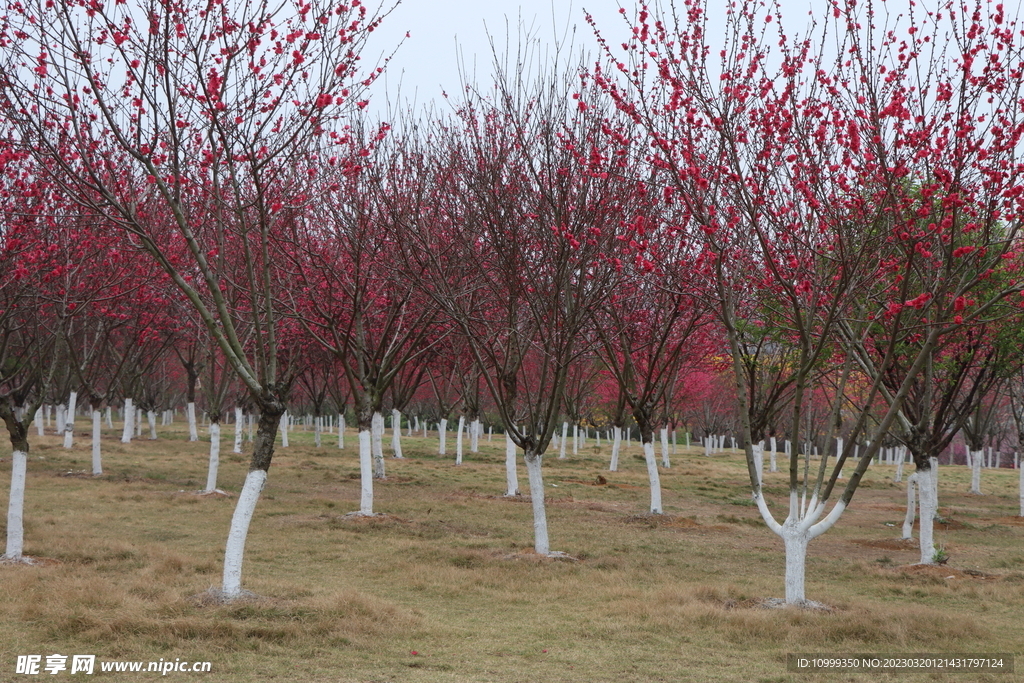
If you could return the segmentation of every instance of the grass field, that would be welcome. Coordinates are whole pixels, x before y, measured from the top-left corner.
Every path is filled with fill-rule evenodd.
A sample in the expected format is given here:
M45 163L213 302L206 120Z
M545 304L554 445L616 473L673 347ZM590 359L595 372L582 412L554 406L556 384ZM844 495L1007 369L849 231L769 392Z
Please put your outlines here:
M98 660L211 661L211 673L168 673L167 680L401 682L456 681L665 681L810 682L821 681L1020 681L1022 674L851 674L787 673L786 654L1022 653L1024 602L1024 521L1018 514L1016 470L983 471L982 496L969 495L969 474L964 467L941 467L939 541L951 556L946 567L915 567L918 549L899 540L905 489L891 482L893 467L873 467L838 526L810 544L806 595L832 607L831 613L763 609L759 600L783 595L782 542L768 531L749 502L746 467L738 450L713 456L681 448L662 475L666 515L650 517L645 468L637 444L622 456L619 473L606 472L609 450L589 447L563 461L548 455L544 463L551 545L574 559L552 560L533 555L530 501L504 498L504 441L496 438L455 468L452 437L447 458L437 456L437 439L403 438L404 460L387 459L388 479L375 485L375 518L345 517L359 506L358 462L353 434L342 452L331 435L315 450L311 432L292 431L290 449L278 449L248 537L242 585L261 597L229 605L207 603L201 594L220 583L222 553L235 498L194 494L204 485L208 443L187 443L183 424L161 429L161 440L120 444L118 429L104 434L104 476L90 477L88 432L67 452L53 435L32 439L26 500L26 554L41 560L36 566L0 566L0 681L83 679L82 674L15 675L16 655L95 654ZM220 487L237 494L245 475L248 458L230 454L233 428L226 428ZM782 473L765 475L772 502L781 502L786 484ZM161 674L100 673L93 676L109 680L157 680ZM10 469L9 446L0 452L5 503ZM527 490L525 469L520 462L520 487Z

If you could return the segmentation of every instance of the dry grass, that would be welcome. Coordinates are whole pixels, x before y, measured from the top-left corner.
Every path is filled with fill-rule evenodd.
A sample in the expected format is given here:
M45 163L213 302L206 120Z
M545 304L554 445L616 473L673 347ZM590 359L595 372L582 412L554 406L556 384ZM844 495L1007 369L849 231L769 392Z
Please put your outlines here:
M82 473L89 459L87 440L65 452L54 435L33 440L26 508L26 552L42 560L37 566L0 566L0 681L13 680L16 654L96 654L100 660L210 660L212 674L168 674L175 679L214 681L708 681L796 682L868 680L858 674L789 674L784 667L788 652L952 653L1021 651L1020 614L1024 604L1024 526L1016 520L1016 471L983 472L983 497L968 495L969 475L963 468L942 468L938 537L952 557L947 568L912 567L919 551L898 541L903 489L891 482L891 468L873 468L840 525L811 544L807 596L830 605L830 612L763 609L762 599L782 595L782 544L765 529L746 497L745 468L736 452L707 459L696 451L678 454L663 475L666 516L644 514L648 504L644 465L627 452L620 473L606 473L607 453L589 447L578 457L545 459L552 544L574 558L557 562L532 554L530 503L502 498L504 442L487 445L458 468L436 455L436 439L404 438L405 461L387 459L389 479L376 485L376 518L345 517L359 505L358 464L353 444L339 452L333 437L314 450L311 434L293 433L291 448L279 450L249 535L243 584L260 597L225 605L209 598L206 591L220 582L221 554L235 498L194 495L205 480L206 443L188 444L177 426L156 442L119 443L113 429L104 442L106 475L95 479ZM918 681L1021 680L1019 675L959 677L942 674L883 674L870 680ZM247 459L226 453L221 488L236 494L244 478ZM785 490L784 474L770 474L766 486L776 496Z

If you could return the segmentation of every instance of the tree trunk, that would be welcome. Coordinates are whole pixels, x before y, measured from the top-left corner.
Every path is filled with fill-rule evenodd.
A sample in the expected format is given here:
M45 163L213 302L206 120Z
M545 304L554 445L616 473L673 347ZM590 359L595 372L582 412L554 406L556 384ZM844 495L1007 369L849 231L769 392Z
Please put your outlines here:
M271 463L280 416L285 411L278 405L260 405L261 412L249 471L235 507L228 536L225 552L222 592L222 597L229 600L242 596L241 572L247 533L255 508L267 479L267 472Z
M219 464L220 440L221 432L219 421L212 421L209 428L210 442L208 476L205 491L207 494L216 491L217 480Z
M279 426L282 436L282 447L284 448L289 447L289 414L286 412L280 416Z
M24 530L23 521L25 488L26 484L28 443L24 442L23 448L15 447L12 452L11 480L7 521L6 552L2 558L13 561L21 561L23 553Z
M462 464L463 450L463 435L465 419L464 416L460 415L457 431L456 452L456 461L455 463L457 466Z
M666 469L670 467L668 439L668 427L666 427L661 429L660 434L661 440L662 464Z
M108 405L105 411L105 420L108 428L113 429L112 414L112 408Z
M778 471L777 462L777 456L776 449L777 445L775 437L770 437L770 472L774 473Z
M920 476L920 472L916 472L907 478L907 508L905 518L902 529L902 539L908 540L913 538L913 525L916 515L916 510L915 491ZM922 499L924 486L922 486Z
M519 495L517 472L516 447L506 430L506 482L507 486L505 496L507 497ZM1022 493L1022 511L1024 511L1024 493Z
M981 469L983 459L985 454L983 449L969 451L972 469L971 493L981 495L980 485Z
M802 525L796 524L790 527L788 522L783 528L783 536L785 551L786 568L785 575L785 603L790 604L801 605L806 601L805 594L805 574L807 549L809 540L807 532L800 529Z
M403 455L401 443L401 420L402 416L401 412L396 409L392 409L392 441L391 445L393 450L393 456L396 458L402 459Z
M77 392L71 391L67 412L65 416L64 433L64 441L63 445L65 449L71 449L73 445L74 419L75 415L77 398Z
M373 478L378 479L385 479L385 467L382 448L382 441L384 429L384 418L380 412L374 411L371 424L371 441L373 464Z
M121 439L122 443L130 443L134 431L133 424L135 412L133 406L132 399L126 397L124 404L124 426Z
M549 555L550 551L544 498L545 493L541 470L542 455L527 451L524 457L528 473L534 522L535 552L540 555Z
M41 406L36 412L34 416L34 424L36 428L37 432L37 436L41 437L45 435L45 431L43 417L43 410Z
M101 437L101 415L99 409L92 410L92 472L93 476L98 476L102 474Z
M152 410L147 411L147 416L150 432L150 440L157 440L156 419L156 413Z
M195 406L194 402L189 402L187 405L187 416L189 432L189 441L192 442L198 441L198 432L197 428ZM259 493L257 490L257 499ZM261 488L262 491L262 484L260 484Z
M651 513L656 514L663 514L661 498L660 478L654 450L654 443L650 440L643 440L643 435L641 435L642 444L649 477L650 487Z
M344 438L345 428L346 428L344 415L339 414L338 419L338 445L339 449L344 449Z
M478 453L479 441L479 437L482 431L481 422L475 418L470 423L470 453Z
M559 459L566 459L566 443L568 432L568 422L563 422L561 435L560 442L560 446Z
M613 426L613 437L612 452L609 471L616 472L618 468L619 453L621 444L621 428L618 426Z
M235 432L233 450L234 453L242 453L242 448L243 430L245 418L242 410L239 406L234 409L235 415Z
M365 516L373 516L373 479L372 442L371 430L361 426L358 434L361 481L361 497L359 514Z
M574 456L578 455L578 450L580 438L579 430L579 426L575 423L573 426L573 454Z
M923 469L916 473L918 477L920 531L919 536L921 556L921 564L934 564L936 551L933 537L934 521L938 507L938 458L929 458L929 469Z
M764 463L763 452L763 441L756 444L752 445L752 449L758 483L759 487L763 481L763 467Z
M439 455L446 455L446 435L447 419L442 418L438 426L439 440Z

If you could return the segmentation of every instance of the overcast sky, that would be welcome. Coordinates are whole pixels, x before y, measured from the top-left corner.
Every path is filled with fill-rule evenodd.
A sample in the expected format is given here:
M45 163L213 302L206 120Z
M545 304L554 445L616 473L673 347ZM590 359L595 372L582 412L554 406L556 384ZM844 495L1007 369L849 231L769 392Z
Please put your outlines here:
M455 94L459 87L459 52L470 74L475 70L477 83L485 84L491 72L491 49L487 36L489 32L503 52L507 33L512 33L512 46L516 45L520 20L539 38L549 44L575 27L575 43L597 53L591 29L585 21L584 7L592 14L604 34L616 45L622 42L628 29L619 13L619 4L614 0L501 0L489 2L466 0L404 0L375 33L369 50L363 54L368 61L391 49L410 33L387 69L387 84L380 83L374 88L371 107L382 113L386 106L386 93L396 93L399 80L404 98L422 104L439 99L443 89ZM789 26L804 26L813 0L783 0L783 11ZM711 25L723 26L724 8L710 1ZM632 16L636 4L624 3Z

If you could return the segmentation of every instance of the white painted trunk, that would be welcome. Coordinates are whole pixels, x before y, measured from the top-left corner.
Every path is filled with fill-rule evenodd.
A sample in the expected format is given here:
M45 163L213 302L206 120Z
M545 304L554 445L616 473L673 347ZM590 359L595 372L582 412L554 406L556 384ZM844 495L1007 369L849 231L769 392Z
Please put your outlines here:
M11 477L7 523L6 548L4 558L11 560L20 560L23 554L24 528L23 516L24 512L24 498L26 482L27 464L27 453L16 449L12 454Z
M807 532L794 528L788 528L784 527L784 531L789 532L783 534L786 564L785 577L785 600L787 604L802 604L805 600L805 574L807 549L809 541Z
M927 471L921 472L918 480L920 515L920 538L921 564L934 564L936 550L934 543L934 519L937 513L938 505L938 458L930 458L931 468Z
M316 448L320 448L321 444L322 422L323 420L322 416L317 415L314 419L314 440Z
M142 429L142 408L136 408L136 414L133 423L135 427L135 436L141 439Z
M216 490L219 465L219 461L221 430L219 422L211 422L209 428L210 442L208 474L205 492L209 493Z
M344 438L346 426L345 421L344 415L339 414L338 419L338 445L339 449L344 449Z
M896 449L897 454L896 473L895 472L894 482L899 483L902 481L902 477L905 461L906 452L903 448Z
M130 443L131 441L134 430L133 425L133 420L135 413L132 403L132 399L126 397L124 404L124 425L121 439L122 443Z
M242 409L238 407L234 408L235 418L235 431L233 449L233 453L242 453L242 447L243 431L245 419Z
M403 458L403 455L401 443L401 412L393 408L392 413L392 444L393 454L395 458Z
M153 410L149 410L147 414L148 421L150 432L150 440L157 440L156 419L156 415Z
M457 429L456 450L456 465L462 465L463 449L463 435L465 420L464 416L460 415Z
M617 426L613 426L613 439L611 461L609 471L618 471L618 466L619 454L621 442L621 428Z
M916 508L915 491L919 477L919 473L915 472L907 478L907 508L902 530L904 540L908 540L913 538L913 525L916 515ZM924 486L922 486L922 495L923 491Z
M1019 516L1024 517L1024 467L1020 467L1018 464L1019 482L1019 492L1020 512Z
M441 419L438 426L439 442L439 455L446 455L446 437L447 419Z
M601 434L600 430L595 430L596 447L599 448L601 447Z
M650 483L651 512L655 514L663 514L661 498L660 478L654 450L654 446L653 442L645 442L642 444Z
M579 432L579 426L575 424L573 426L573 455L578 455L579 441L580 437Z
M45 414L46 427L49 428L51 426L52 410L53 407L47 403L46 407Z
M550 552L544 497L545 493L541 470L541 456L527 453L525 459L529 480L534 523L535 553L547 556Z
M234 598L241 595L241 572L247 533L255 508L267 478L267 472L263 470L253 470L248 473L233 514L225 552L222 592L225 598Z
M777 445L775 437L770 437L769 466L769 471L773 473L778 472L777 455L776 449Z
M478 453L479 439L482 429L481 423L478 419L474 419L470 424L470 453Z
M661 429L660 434L661 440L662 462L662 466L666 468L670 467L668 440L668 427L666 427Z
M764 458L763 455L763 441L751 447L752 448L753 456L757 478L758 485L762 485L763 477Z
M373 515L373 473L371 435L370 430L362 429L358 434L361 481L361 496L359 513L363 515Z
M108 428L113 429L112 414L112 408L109 406L107 406L105 412L105 420Z
M97 476L102 474L101 437L101 415L99 410L94 410L92 414L92 441L91 446L92 468L92 475Z
M289 415L286 411L280 418L279 426L279 430L282 436L282 447L289 447L289 436L288 431L289 421Z
M198 441L198 432L197 428L195 406L194 402L188 402L186 410L189 432L189 441L192 442Z
M489 444L492 440L493 434L493 427L489 425L488 430L488 440Z
M36 412L34 416L34 424L36 428L37 432L37 436L44 436L45 431L42 406Z
M980 450L970 452L970 456L972 469L971 493L981 495L980 484L981 470L982 462L985 456L984 448Z
M712 438L709 436L705 436L704 441L705 457L710 457L712 453Z
M568 432L568 422L563 422L560 442L560 446L559 459L566 459L566 443Z
M519 492L517 472L516 447L510 436L506 433L506 489L505 496L518 496Z
M384 430L384 419L382 413L374 411L371 423L371 444L373 460L373 474L374 478L381 479L385 479L385 468L382 443Z
M677 434L675 430L671 431L672 437L672 449L671 451L674 456L677 451Z

